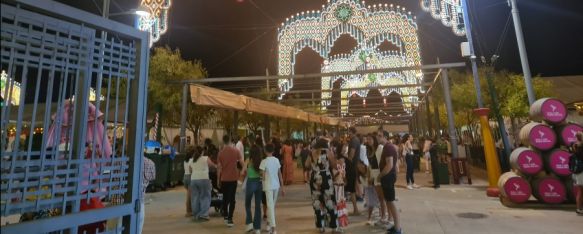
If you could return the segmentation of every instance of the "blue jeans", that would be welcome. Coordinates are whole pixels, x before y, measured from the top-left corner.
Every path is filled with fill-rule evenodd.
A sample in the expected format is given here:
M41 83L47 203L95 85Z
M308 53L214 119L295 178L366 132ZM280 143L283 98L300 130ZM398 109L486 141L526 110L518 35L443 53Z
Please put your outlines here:
M255 179L247 179L245 194L246 224L250 224L253 219L253 226L255 230L261 230L261 221L262 215L261 217L262 194L262 184L261 179L257 178ZM251 201L254 195L255 202L255 207L254 216L252 216L251 209Z
M203 217L208 219L208 212L210 207L211 201L211 183L209 179L201 179L197 180L191 180L190 184L191 194L191 199L192 213L195 218Z
M414 171L413 160L414 155L407 155L405 156L406 164L406 178L407 184L414 184L414 180L413 175Z

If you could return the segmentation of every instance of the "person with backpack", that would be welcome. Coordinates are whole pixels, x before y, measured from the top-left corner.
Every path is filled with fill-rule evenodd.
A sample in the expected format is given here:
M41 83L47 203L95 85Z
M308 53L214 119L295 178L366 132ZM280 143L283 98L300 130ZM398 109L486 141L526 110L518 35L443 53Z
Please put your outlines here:
M583 132L579 131L576 135L577 141L573 144L572 148L573 154L571 157L569 164L570 164L570 168L573 174L574 189L576 189L576 213L579 215L583 215Z

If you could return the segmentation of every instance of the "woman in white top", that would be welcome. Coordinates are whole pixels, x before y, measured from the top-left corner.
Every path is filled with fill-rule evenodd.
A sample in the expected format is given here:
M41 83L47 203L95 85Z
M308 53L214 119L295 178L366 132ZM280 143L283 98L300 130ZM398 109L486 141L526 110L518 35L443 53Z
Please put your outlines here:
M192 158L189 162L189 169L191 173L190 183L191 197L192 212L194 220L208 221L209 219L208 211L210 207L211 201L211 188L212 190L211 182L209 178L209 167L217 167L207 156L201 156L203 154L195 153Z
M183 163L184 169L183 185L187 191L186 202L186 213L185 217L191 217L192 215L191 194L190 187L189 189L190 183L190 179L191 175L190 168L190 160L196 151L197 150L193 147L189 147L186 151L186 155Z

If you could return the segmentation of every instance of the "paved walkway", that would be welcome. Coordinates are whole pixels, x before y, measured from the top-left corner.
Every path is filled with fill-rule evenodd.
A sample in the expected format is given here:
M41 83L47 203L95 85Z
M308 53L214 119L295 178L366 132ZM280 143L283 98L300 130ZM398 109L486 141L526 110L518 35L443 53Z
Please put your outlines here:
M398 207L400 211L404 233L426 233L523 233L527 234L544 233L559 233L578 234L583 233L583 217L575 215L574 205L555 209L541 208L508 208L501 205L498 199L485 197L486 181L474 178L474 185L446 185L437 190L429 187L430 174L420 173L415 174L417 182L424 187L414 190L406 190L403 171L398 179L397 188ZM185 211L184 205L185 191L183 187L178 187L170 191L147 194L146 217L144 233L194 233L198 234L213 233L244 233L244 221L245 217L243 193L238 193L234 220L235 226L231 228L226 227L218 213L211 211L211 221L204 223L195 223L189 218L184 217ZM309 190L307 186L302 184L287 186L287 193L285 197L279 197L276 209L276 216L278 224L278 233L318 233L314 223L314 217L310 201ZM383 233L385 228L366 226L367 217L363 215L358 217L350 216L350 226L345 229L345 233ZM359 203L360 210L364 211L363 203Z

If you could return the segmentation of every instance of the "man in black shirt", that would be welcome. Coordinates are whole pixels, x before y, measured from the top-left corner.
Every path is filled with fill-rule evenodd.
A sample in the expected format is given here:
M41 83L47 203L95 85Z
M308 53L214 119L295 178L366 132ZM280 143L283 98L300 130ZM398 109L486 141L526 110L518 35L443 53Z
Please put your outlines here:
M377 135L377 139L379 143L383 145L383 149L379 166L381 171L379 175L385 199L387 203L387 208L393 218L394 222L394 226L388 229L388 234L401 234L402 232L400 225L400 220L398 211L394 202L395 200L395 189L396 175L397 177L396 168L398 154L394 146L388 140L389 136L389 132L385 131L379 131Z

